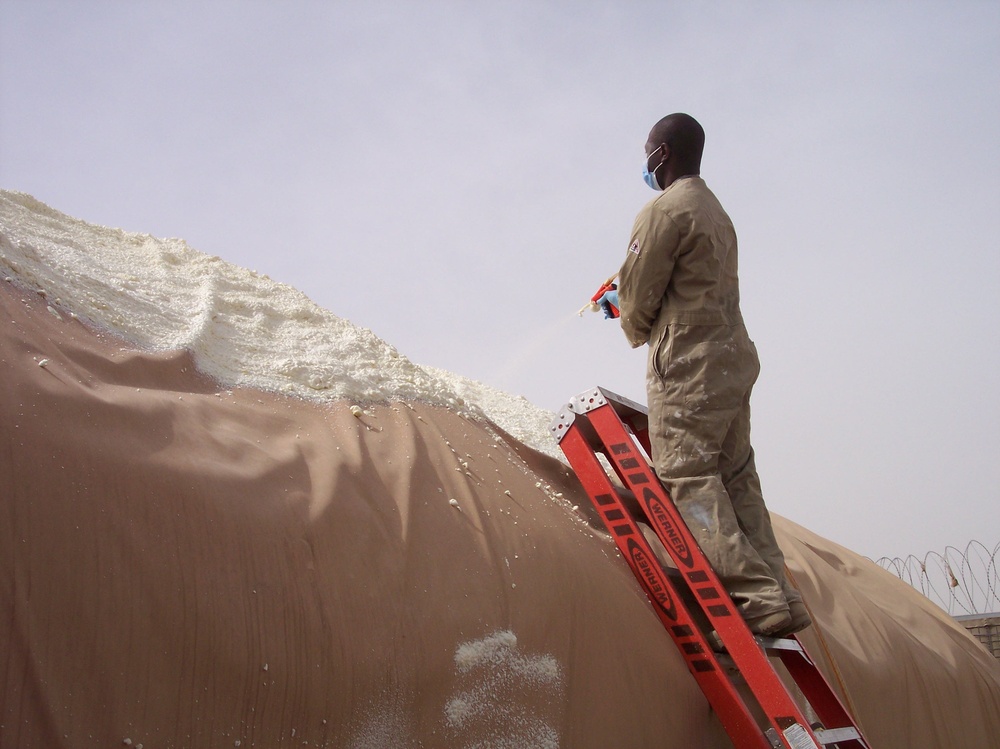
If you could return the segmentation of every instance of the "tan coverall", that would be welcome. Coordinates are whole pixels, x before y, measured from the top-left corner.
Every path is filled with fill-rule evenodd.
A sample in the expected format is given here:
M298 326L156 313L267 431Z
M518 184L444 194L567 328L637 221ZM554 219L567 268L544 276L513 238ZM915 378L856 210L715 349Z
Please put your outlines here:
M784 559L774 537L769 515L763 500L750 440L750 392L759 372L758 354L746 331L740 311L737 271L737 240L733 224L716 197L700 177L681 177L644 207L636 219L627 256L618 276L621 325L632 348L649 343L647 378L650 436L655 470L738 608L748 621L787 609L788 601L802 598L785 580Z

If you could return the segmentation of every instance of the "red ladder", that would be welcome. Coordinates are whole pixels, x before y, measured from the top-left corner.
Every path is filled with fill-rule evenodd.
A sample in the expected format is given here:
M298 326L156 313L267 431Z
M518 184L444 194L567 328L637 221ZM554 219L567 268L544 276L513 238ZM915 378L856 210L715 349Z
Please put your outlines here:
M651 600L654 608L737 749L814 749L831 746L841 749L870 749L860 730L795 636L779 640L755 637L742 619L651 466L647 413L645 407L598 387L574 397L558 414L550 428L623 556ZM634 494L644 517L638 518L652 527L678 569L673 576L661 566L597 453L602 453L621 482ZM819 720L808 720L769 660L768 653L779 657ZM738 691L734 679L742 678L767 721L761 726ZM706 636L713 628L728 657L715 653Z

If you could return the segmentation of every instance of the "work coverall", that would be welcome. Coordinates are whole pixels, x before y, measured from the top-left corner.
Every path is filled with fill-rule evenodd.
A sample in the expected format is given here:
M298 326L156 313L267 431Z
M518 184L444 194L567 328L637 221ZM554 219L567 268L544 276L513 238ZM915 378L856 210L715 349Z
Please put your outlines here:
M628 253L619 274L619 295L622 329L633 348L649 343L647 380L650 438L656 472L747 622L782 611L802 597L786 582L783 556L777 544L761 491L750 440L750 392L760 370L757 352L746 331L739 307L736 234L728 214L700 176L679 178L642 209L635 222Z

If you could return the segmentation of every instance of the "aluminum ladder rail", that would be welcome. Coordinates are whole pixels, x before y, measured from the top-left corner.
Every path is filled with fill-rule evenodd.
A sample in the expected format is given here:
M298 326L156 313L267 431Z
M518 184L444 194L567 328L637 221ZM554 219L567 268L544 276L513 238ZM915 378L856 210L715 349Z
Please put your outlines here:
M559 411L550 428L615 543L648 596L657 614L737 749L820 749L871 749L857 725L796 637L777 640L752 635L651 466L647 413L644 407L600 387L577 395ZM769 654L778 656L819 720L819 726L806 718L769 658ZM655 532L678 570L672 574L663 568L636 522L646 522ZM635 496L641 517L635 517L597 454L602 453L616 476ZM737 688L736 679L742 679L767 721L761 725ZM715 653L707 635L713 628L726 654Z

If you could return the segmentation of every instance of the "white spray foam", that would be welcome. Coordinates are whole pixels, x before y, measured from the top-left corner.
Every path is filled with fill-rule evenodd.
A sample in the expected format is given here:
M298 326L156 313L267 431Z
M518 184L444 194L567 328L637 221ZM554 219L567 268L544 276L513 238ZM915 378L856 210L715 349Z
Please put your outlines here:
M200 370L229 387L246 386L323 401L346 399L377 402L416 400L449 407L474 416L486 416L518 439L550 455L560 457L547 429L553 415L523 399L443 370L416 365L375 334L316 305L301 292L262 275L192 249L182 239L165 239L95 225L64 215L23 193L0 190L0 268L23 285L45 293L50 302L139 346L155 350L186 349L191 351Z
M460 680L465 686L445 706L445 720L458 745L465 749L525 749L559 749L559 735L553 723L557 720L563 695L562 673L558 663L551 655L529 656L519 652L517 639L513 632L504 630L475 641L461 644L456 650L455 663Z
M352 731L347 749L418 749L421 745L413 726L412 705L400 695L389 692L368 705L359 724Z

